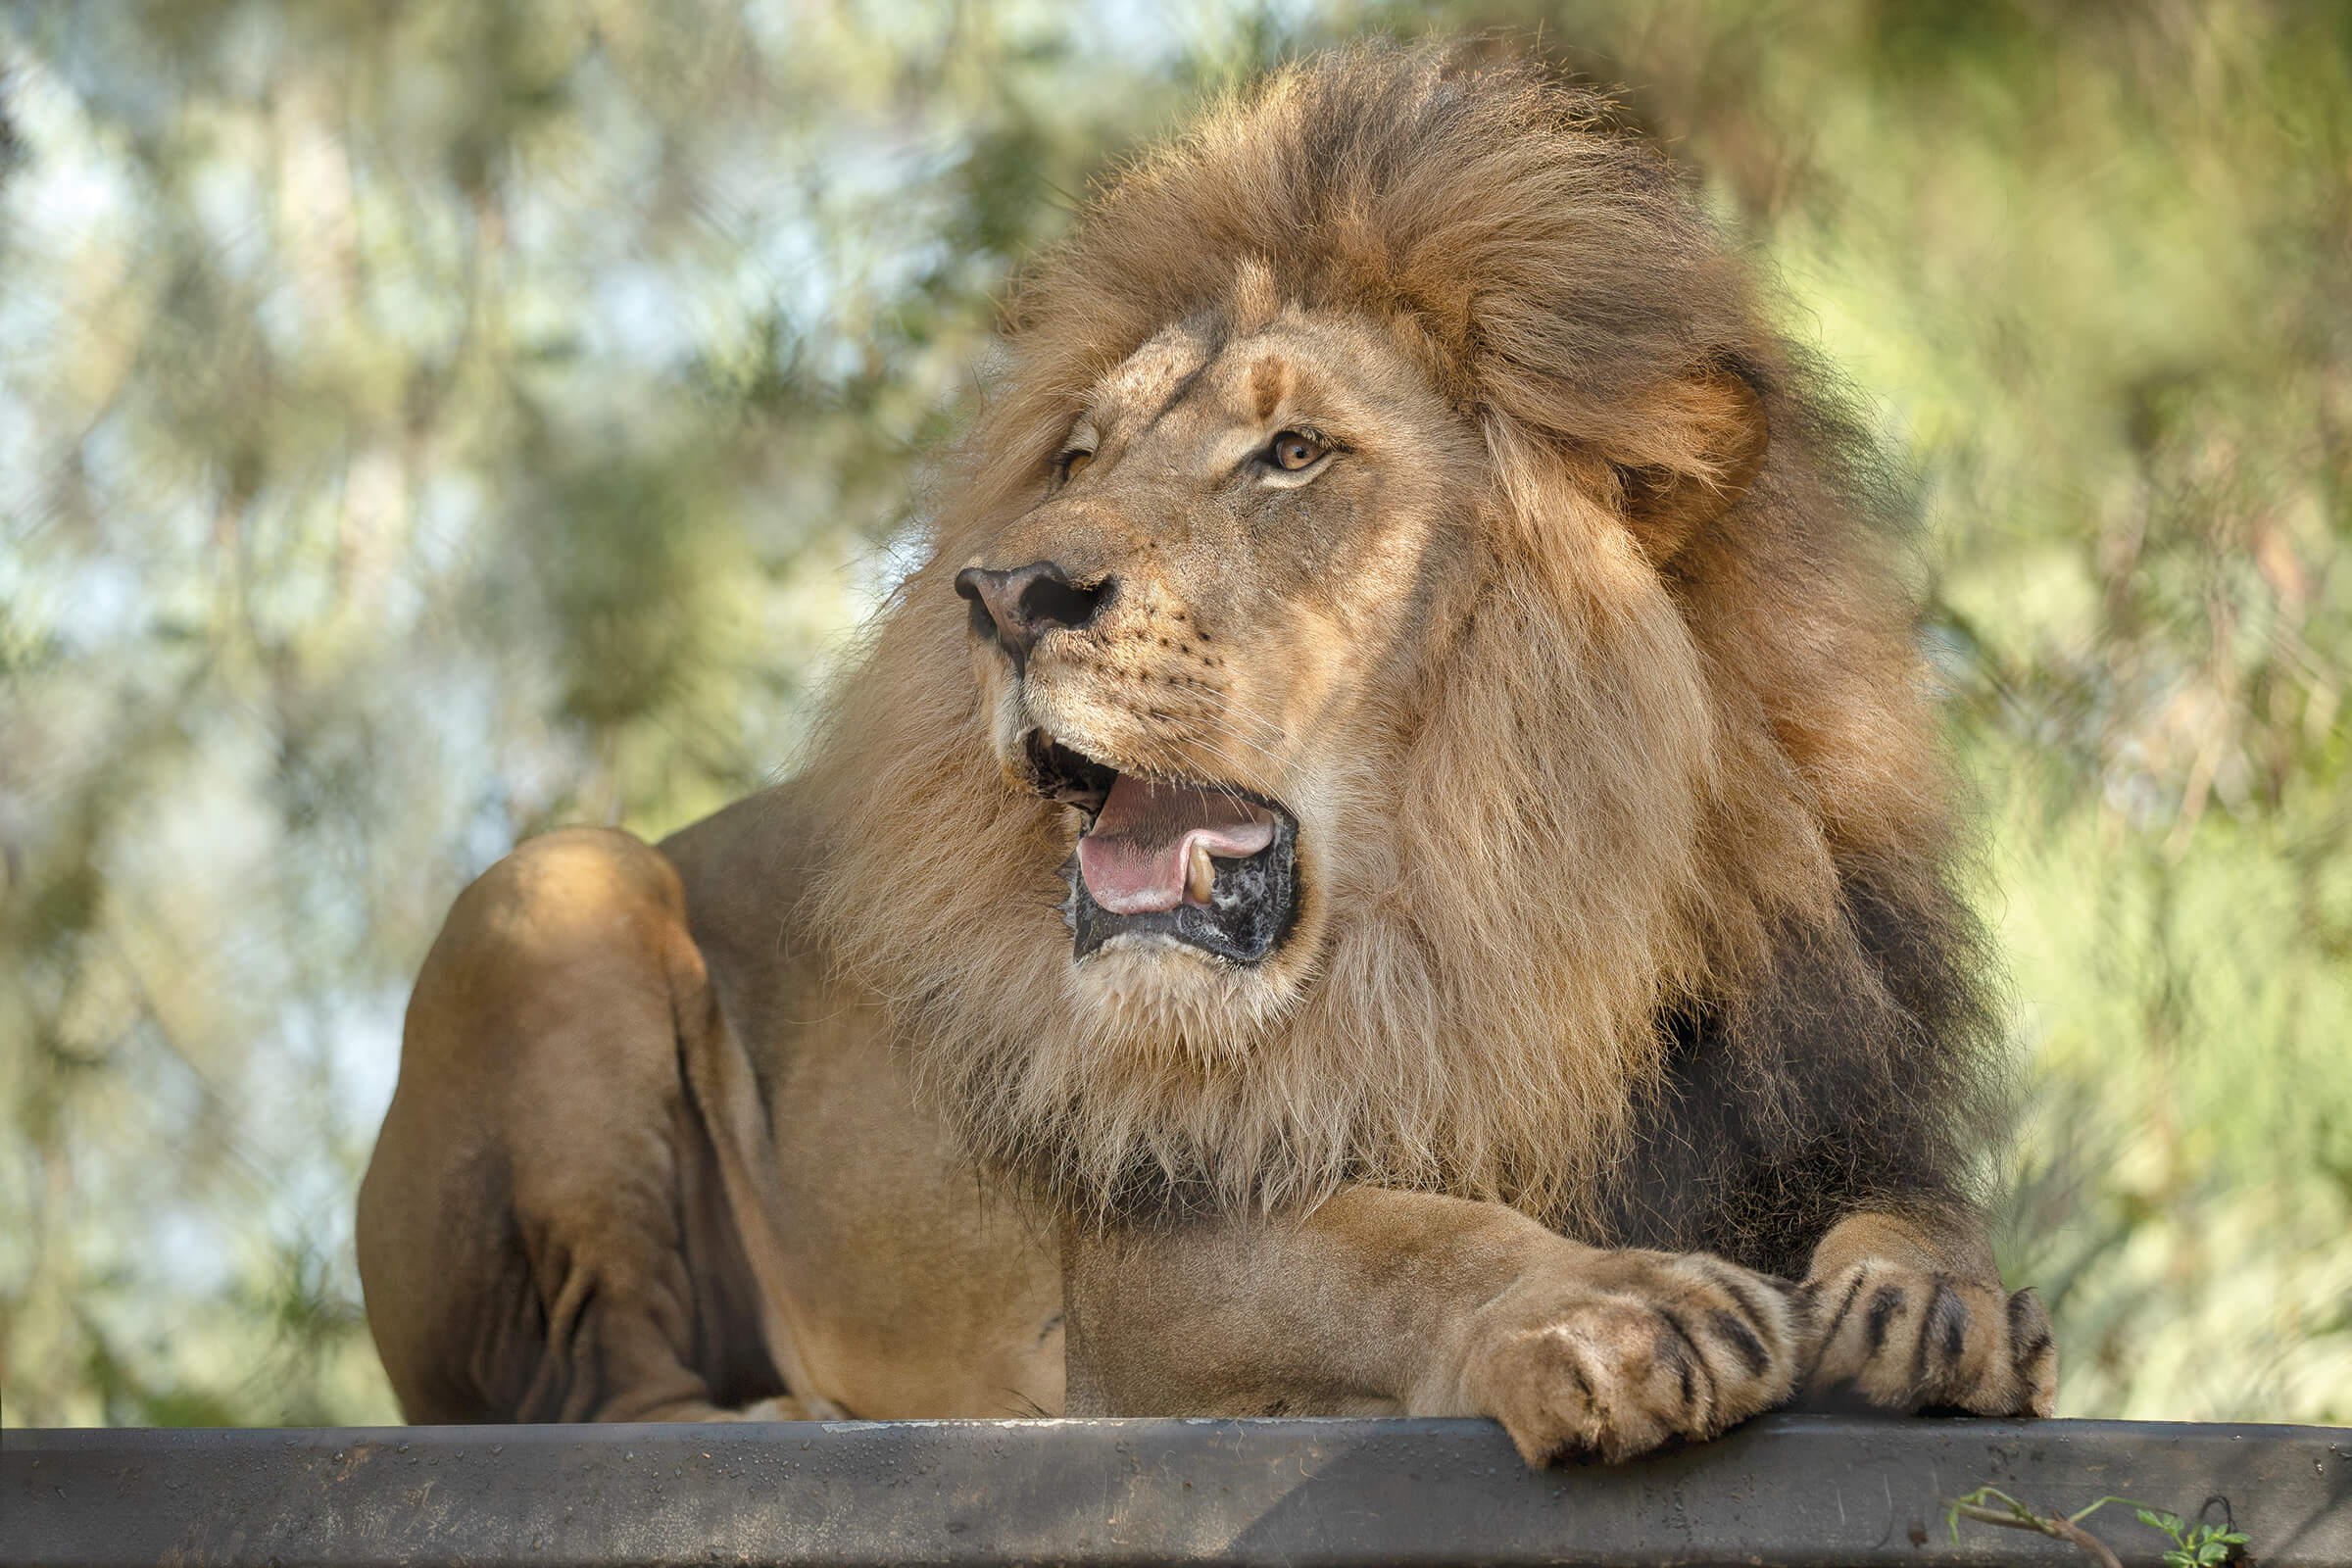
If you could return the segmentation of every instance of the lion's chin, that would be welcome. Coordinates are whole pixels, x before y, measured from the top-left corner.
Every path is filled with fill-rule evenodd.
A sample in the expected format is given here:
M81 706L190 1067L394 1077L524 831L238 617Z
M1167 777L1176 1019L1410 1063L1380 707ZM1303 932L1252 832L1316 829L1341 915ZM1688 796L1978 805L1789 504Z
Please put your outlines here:
M1101 1043L1121 1049L1163 1051L1172 1045L1204 1059L1231 1054L1261 1039L1291 1009L1294 988L1268 967L1234 965L1165 936L1125 933L1110 938L1085 961L1072 963L1068 972L1069 991L1087 1029Z

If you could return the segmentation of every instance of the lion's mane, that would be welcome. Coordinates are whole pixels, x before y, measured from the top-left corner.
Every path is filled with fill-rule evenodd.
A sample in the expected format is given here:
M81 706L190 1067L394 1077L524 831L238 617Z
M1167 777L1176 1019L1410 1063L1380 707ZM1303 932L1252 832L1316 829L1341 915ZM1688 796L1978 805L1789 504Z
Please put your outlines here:
M1997 1094L1981 940L1951 882L1953 804L1914 637L1900 495L1827 376L1770 327L1756 281L1657 153L1614 124L1609 104L1524 63L1451 49L1368 46L1284 70L1111 181L1066 241L1031 269L1006 311L1004 370L953 469L932 551L882 614L864 663L846 680L801 786L816 855L801 926L894 1010L927 1088L987 1163L1063 1204L1284 1203L1357 1180L1501 1199L1592 1241L1713 1250L1785 1271L1835 1215L1857 1201L1935 1202L1961 1197ZM1170 321L1228 307L1238 289L1387 321L1488 449L1489 486L1459 502L1480 562L1476 605L1403 705L1410 742L1370 808L1394 834L1320 867L1321 897L1347 901L1295 1005L1248 1040L1107 1046L1073 1001L1056 868L1068 842L1058 808L1012 792L991 758L950 575L1028 503L1084 389ZM1627 523L1642 474L1699 465L1665 388L1727 372L1755 392L1770 435L1763 467L1731 508L1656 564Z

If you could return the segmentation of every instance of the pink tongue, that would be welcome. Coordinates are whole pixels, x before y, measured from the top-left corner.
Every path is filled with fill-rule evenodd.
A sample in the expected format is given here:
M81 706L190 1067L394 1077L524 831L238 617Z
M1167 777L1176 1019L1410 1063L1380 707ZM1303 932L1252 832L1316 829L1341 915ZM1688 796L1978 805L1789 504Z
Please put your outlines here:
M1196 842L1216 858L1237 858L1255 854L1271 843L1275 827L1270 813L1247 802L1214 791L1122 774L1115 781L1090 832L1078 842L1080 873L1096 904L1111 913L1133 914L1173 909L1186 900L1187 870Z

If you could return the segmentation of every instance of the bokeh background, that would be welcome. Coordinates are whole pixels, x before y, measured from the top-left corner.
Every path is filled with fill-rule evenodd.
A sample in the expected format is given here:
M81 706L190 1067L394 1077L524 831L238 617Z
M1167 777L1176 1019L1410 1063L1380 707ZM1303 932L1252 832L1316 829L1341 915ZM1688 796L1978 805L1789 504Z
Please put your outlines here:
M956 435L986 367L994 294L1117 155L1266 62L1355 32L1494 26L1625 92L1627 115L1684 158L1725 225L1783 280L1788 327L1845 366L1916 470L1930 533L1931 643L1984 818L1979 896L2006 940L2031 1110L2005 1162L2004 1264L2042 1288L2063 1335L2062 1411L2084 1415L2352 1421L2352 6L2278 0L1579 0L1389 10L1352 4L719 3L645 0L120 4L10 4L0 30L0 1414L9 1424L370 1422L396 1415L367 1339L349 1243L352 1195L393 1079L404 989L451 898L520 836L574 820L664 833L786 768L826 672L921 537L923 455Z

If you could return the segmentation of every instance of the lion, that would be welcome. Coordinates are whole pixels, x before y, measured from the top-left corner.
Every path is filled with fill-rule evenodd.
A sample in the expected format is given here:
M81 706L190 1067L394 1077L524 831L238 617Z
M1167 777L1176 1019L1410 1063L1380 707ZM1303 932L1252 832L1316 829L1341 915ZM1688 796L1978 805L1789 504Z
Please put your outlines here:
M2038 1298L1998 1278L1976 1187L2005 1091L1990 957L1953 880L1961 818L1917 651L1899 495L1833 379L1770 325L1771 300L1673 170L1597 97L1506 54L1363 45L1283 69L1118 174L1010 295L1003 374L960 450L922 563L898 588L797 775L660 843L579 828L528 841L460 897L416 982L394 1098L360 1199L358 1245L373 1337L413 1421L1390 1413L1494 1417L1532 1465L1704 1439L1793 1399L2025 1417L2051 1410L2056 1349Z

